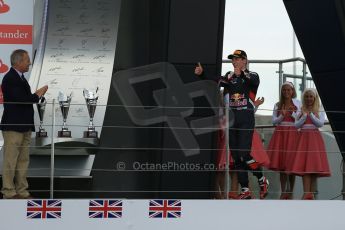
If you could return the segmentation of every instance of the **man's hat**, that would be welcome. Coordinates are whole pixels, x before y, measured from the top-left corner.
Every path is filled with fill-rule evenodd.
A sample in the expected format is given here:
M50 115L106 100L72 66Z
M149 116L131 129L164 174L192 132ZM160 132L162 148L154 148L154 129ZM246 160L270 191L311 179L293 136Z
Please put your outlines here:
M241 50L236 50L232 53L234 54L229 55L228 58L229 59L233 59L235 57L242 58L246 58L247 60L247 55L245 51Z

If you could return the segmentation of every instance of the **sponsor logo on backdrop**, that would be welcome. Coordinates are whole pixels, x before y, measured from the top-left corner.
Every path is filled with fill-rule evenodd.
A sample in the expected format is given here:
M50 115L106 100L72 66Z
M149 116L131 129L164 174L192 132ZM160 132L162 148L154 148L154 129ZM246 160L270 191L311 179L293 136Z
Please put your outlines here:
M5 0L0 0L0 14L5 13L6 13L10 10L10 6L3 1Z
M83 39L81 42L82 48L85 49L86 47L86 45L88 41L87 39Z
M60 66L55 66L51 67L48 71L48 74L53 74L61 72L62 69L64 69Z
M84 28L80 30L78 35L76 36L79 37L85 38L88 37L97 37L91 33L95 32L93 31L95 30L91 27L86 27L88 28Z
M64 14L59 13L59 14L54 15L56 16L56 23L63 23L61 24L66 23L69 21L68 17Z
M5 64L3 63L1 59L0 60L0 75L2 73L6 73L8 71L9 67Z
M87 20L89 19L89 16L84 12L80 14L79 17L79 22L77 23L82 24L89 24Z
M32 25L11 25L7 24L9 25L0 25L0 44L32 44Z
M71 4L72 4L71 0L60 0L59 3L59 8L66 9L70 9L71 8Z
M61 33L61 35L65 35L63 34L69 30L69 27L68 26L64 26L59 28L55 31L58 33Z
M58 47L62 48L60 47L62 47L64 42L65 42L65 39L59 39L58 42Z
M97 24L101 25L105 26L103 25L108 25L109 24L108 22L109 18L108 20L109 17L109 14L107 13L102 14L99 18L100 20L101 21Z
M77 74L79 74L85 71L85 68L83 67L76 67L72 69L72 73Z
M100 11L108 11L110 10L109 6L109 2L105 1L98 1L97 4L97 9Z
M99 73L97 74L102 73L105 71L104 68L105 67L100 67L96 69L92 72Z

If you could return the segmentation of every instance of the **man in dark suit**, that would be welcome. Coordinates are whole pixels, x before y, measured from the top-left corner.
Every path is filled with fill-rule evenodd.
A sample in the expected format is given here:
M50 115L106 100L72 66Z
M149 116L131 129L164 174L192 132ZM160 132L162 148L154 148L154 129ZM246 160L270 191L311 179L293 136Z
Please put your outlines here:
M1 128L4 140L3 151L3 166L2 183L3 181L2 193L4 199L23 199L30 198L30 193L28 192L27 171L29 163L29 149L31 138L31 132L35 132L34 121L34 116L33 103L37 103L42 95L44 95L49 86L45 86L39 89L33 94L31 93L31 89L27 81L24 77L24 73L28 72L31 63L27 51L23 50L15 50L11 55L11 67L4 77L2 83L2 89L4 101L4 109L1 121Z

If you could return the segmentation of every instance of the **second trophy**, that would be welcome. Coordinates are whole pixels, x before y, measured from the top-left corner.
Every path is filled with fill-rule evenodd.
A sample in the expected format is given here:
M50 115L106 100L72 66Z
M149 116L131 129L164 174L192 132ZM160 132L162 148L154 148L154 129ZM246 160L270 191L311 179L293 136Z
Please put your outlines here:
M68 96L61 92L59 92L58 100L62 115L63 121L62 130L60 131L58 131L58 137L71 137L71 133L66 126L66 122L69 110L72 97L72 93Z
M39 130L40 131L36 132L36 137L47 137L47 133L45 129L42 127L43 123L44 113L45 113L45 109L47 102L45 98L45 97L42 96L39 100L39 102L35 105L37 105L37 109L39 116L40 123Z
M95 92L92 92L86 89L83 90L83 95L85 99L85 100L89 115L89 123L88 130L86 131L84 131L84 133L83 137L86 138L96 138L98 137L98 133L95 129L95 127L93 123L93 120L96 109L98 97L97 93L98 89L98 86Z

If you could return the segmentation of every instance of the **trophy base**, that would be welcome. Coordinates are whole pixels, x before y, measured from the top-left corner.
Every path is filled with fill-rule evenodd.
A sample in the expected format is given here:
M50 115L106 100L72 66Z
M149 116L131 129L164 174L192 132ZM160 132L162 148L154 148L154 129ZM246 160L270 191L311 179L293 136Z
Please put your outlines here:
M58 137L71 137L71 131L61 130L62 131L58 131Z
M45 131L38 131L40 132L36 132L36 138L45 137L47 137L47 132Z
M83 137L86 138L97 138L98 136L98 132L96 131L84 131Z

